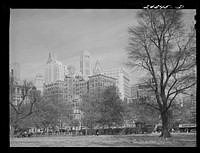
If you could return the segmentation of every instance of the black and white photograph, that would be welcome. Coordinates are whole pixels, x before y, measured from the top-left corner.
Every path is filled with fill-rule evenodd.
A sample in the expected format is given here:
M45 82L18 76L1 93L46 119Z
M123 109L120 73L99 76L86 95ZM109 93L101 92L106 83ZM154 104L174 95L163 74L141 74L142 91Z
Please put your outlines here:
M141 9L78 8L55 9L35 8L11 8L9 16L9 141L9 147L196 147L196 85L197 81L196 68L196 9L186 9L183 5L171 6L154 6L146 5Z

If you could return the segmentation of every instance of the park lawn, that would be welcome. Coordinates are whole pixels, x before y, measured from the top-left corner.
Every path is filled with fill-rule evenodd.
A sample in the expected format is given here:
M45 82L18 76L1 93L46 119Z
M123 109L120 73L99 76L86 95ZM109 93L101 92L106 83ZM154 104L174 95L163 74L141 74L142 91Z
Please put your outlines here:
M145 147L182 147L196 147L196 134L194 133L172 133L170 138L165 138L159 137L160 134L156 133L158 134L148 134L130 135L116 135L111 138L112 139L121 140L121 142L128 143L126 144L130 143L134 145Z
M19 138L10 138L10 147L195 147L196 145L196 134L191 133L187 134L180 134L174 133L171 137L167 139L161 138L160 139L159 134L149 134L127 135L110 135L88 136L67 136L41 137Z

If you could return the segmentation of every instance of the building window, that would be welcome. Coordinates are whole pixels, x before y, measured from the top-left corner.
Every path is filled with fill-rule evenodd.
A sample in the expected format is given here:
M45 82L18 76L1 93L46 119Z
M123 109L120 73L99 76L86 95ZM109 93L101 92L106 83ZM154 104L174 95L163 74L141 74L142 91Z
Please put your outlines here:
M20 94L20 90L21 89L17 88L17 94Z

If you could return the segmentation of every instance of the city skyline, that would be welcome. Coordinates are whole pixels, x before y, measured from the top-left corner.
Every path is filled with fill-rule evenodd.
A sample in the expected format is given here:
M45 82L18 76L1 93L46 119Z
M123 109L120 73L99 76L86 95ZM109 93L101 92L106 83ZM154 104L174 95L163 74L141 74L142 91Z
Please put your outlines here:
M123 68L126 70L130 70L124 67L123 62L126 61L126 53L125 49L128 43L128 27L138 24L135 16L138 10L128 9L110 9L112 10L104 9L68 9L64 10L52 9L11 9L10 28L10 58L11 60L19 63L21 67L21 78L27 78L34 79L37 74L40 73L44 75L44 68L50 51L54 59L54 55L56 52L57 59L63 63L63 64L68 66L72 64L76 67L77 71L80 71L80 55L82 50L88 50L91 55L91 69L92 71L97 60L98 60L103 70L118 68ZM188 25L194 24L194 20L195 10L184 10L185 14L184 18ZM130 75L137 80L136 76L140 77L137 73Z

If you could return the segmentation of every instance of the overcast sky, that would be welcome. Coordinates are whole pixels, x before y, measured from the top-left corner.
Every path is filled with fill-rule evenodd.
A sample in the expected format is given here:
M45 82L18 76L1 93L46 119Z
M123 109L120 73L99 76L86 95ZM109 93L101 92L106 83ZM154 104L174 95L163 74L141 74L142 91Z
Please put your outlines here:
M10 55L11 61L15 61L19 63L21 67L21 78L27 78L32 79L39 73L44 74L44 67L48 57L48 55L51 51L52 57L57 51L57 59L66 65L74 65L79 72L80 68L80 54L82 50L87 50L90 52L92 59L92 70L97 59L104 70L114 68L124 68L123 63L127 57L125 49L128 43L128 35L127 28L138 23L135 19L135 15L138 10L134 9L56 9L11 9L10 28ZM194 24L193 18L196 13L196 10L185 10L185 18L188 24ZM132 78L132 83L136 83L138 78L140 75L137 73L131 73Z

